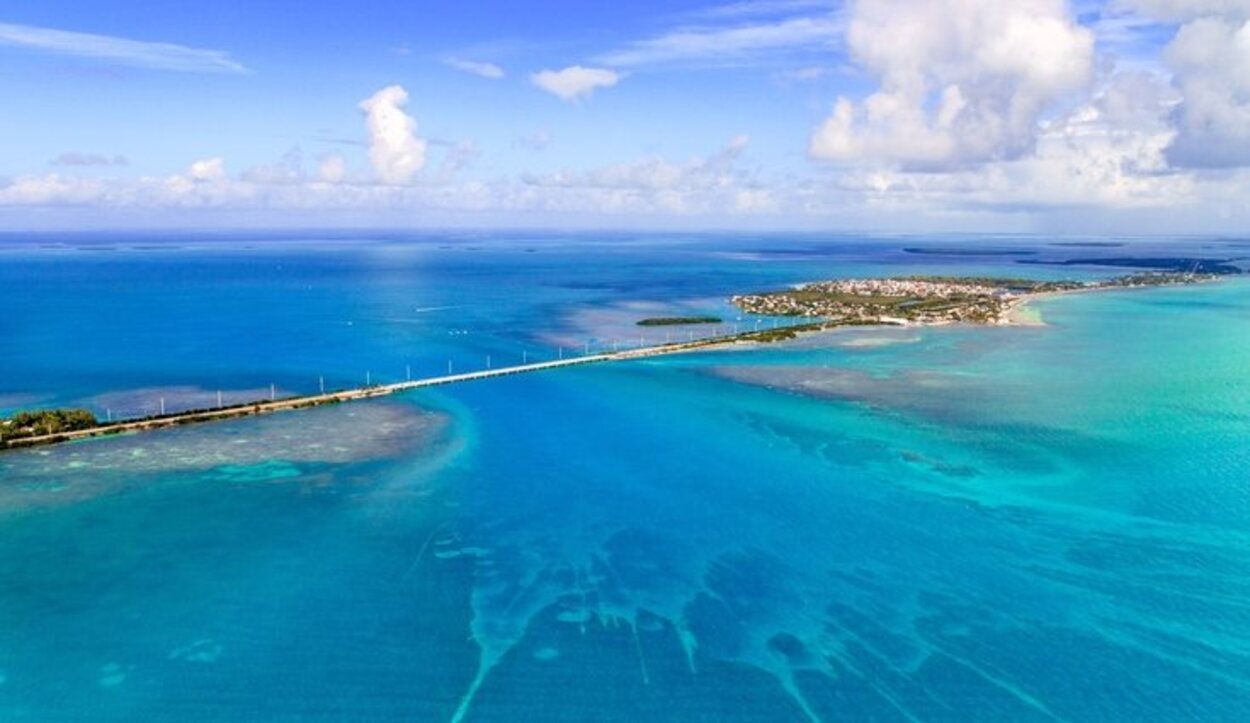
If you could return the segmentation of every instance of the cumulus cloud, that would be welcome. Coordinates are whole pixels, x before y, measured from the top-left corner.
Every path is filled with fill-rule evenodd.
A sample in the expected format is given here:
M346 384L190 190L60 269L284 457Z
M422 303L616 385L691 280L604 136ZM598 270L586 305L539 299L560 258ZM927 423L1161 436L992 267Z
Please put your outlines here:
M557 71L545 70L532 74L530 78L534 85L555 95L565 101L571 101L590 96L596 89L615 86L621 78L620 74L611 70L574 65Z
M1158 32L1169 27L1179 26L1161 56L1177 95L1173 117L1176 133L1165 155L1172 167L1202 169L1250 166L1250 0L1116 0L1115 9Z
M814 131L809 148L812 157L837 161L887 161L913 168L939 169L1021 157L1034 149L1040 117L1055 102L1086 87L1092 78L1094 41L1092 33L1071 19L1065 0L857 0L851 7L846 41L852 59L879 82L879 89L861 102L839 97L830 116Z
M124 155L110 155L69 151L61 154L49 161L50 165L67 167L116 166L126 166L130 163Z
M214 73L246 73L244 66L222 51L193 48L170 43L150 42L117 37L14 24L0 23L0 44L21 47L48 53L97 59L119 64L172 71Z
M382 89L358 105L366 118L366 125L369 138L369 156L378 179L385 183L396 184L406 183L425 166L427 141L417 136L417 122L403 110L409 97L403 86L393 85Z
M1168 160L1176 167L1205 168L1226 168L1250 165L1250 0L1120 0L1121 6L1153 21L1180 24L1179 28L1163 52L1163 57L1179 99L1174 115L1177 133L1167 152Z
M466 73L489 79L501 79L505 77L505 71L499 66L493 63L454 58L448 58L442 61L447 66Z
M1178 166L1205 167L1230 167L1250 164L1250 21L1237 23L1214 17L1203 17L1190 22L1182 27L1165 52L1165 57L1174 74L1174 84L1182 99L1176 114L1178 134L1168 153L1168 159Z
M899 168L853 169L840 174L837 187L879 213L900 212L933 216L955 214L1012 214L1042 218L1081 218L1071 226L1080 229L1089 214L1118 213L1124 219L1163 210L1180 215L1201 213L1213 197L1246 185L1246 178L1203 179L1171 169L1164 154L1175 133L1169 122L1169 112L1176 99L1166 82L1149 73L1126 73L1114 75L1091 99L1065 114L1041 124L1034 152L1017 159L971 166L940 173L915 172Z

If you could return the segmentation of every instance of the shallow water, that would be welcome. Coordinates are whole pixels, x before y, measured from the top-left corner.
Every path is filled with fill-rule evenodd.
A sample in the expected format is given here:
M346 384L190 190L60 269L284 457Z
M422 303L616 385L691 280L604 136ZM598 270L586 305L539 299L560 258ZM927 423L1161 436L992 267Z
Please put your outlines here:
M1060 297L1038 304L1047 327L843 331L768 348L691 354L498 379L390 399L0 456L0 710L5 720L741 720L1242 720L1250 715L1250 506L1244 483L1250 476L1250 285L1232 281L1211 286ZM0 397L93 403L153 389L299 389L321 374L349 384L358 371L484 364L484 356L551 353L552 340L608 340L628 329L630 311L709 309L725 294L829 275L962 269L1020 274L1011 259L904 254L918 240L618 239L587 245L562 238L259 244L182 240L178 253L49 251L9 250L0 270L34 279L21 302L49 309L42 321L9 318ZM265 325L277 330L209 356L210 344ZM71 279L117 298L56 297ZM178 273L179 296L154 306L167 287L136 281ZM62 335L82 327L88 344L67 346ZM1042 240L1004 242L1050 254Z

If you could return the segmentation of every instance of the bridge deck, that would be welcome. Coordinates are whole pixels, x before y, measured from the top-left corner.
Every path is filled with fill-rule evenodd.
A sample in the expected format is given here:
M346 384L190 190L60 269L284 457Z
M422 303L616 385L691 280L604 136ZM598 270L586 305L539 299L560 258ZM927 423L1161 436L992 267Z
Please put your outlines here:
M739 340L741 336L732 336L584 356L426 378L319 394L256 402L213 409L189 411L101 425L93 428L56 434L0 441L0 450L50 445L77 440L270 413L386 396L414 389L482 380L491 378L608 361L621 361L705 348Z

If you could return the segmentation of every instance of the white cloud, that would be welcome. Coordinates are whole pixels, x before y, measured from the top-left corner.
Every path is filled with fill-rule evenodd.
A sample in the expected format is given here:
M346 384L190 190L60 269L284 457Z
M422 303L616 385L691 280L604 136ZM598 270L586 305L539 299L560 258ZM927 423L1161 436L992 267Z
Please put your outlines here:
M214 213L275 211L291 219L307 220L310 213L339 214L352 218L408 219L414 211L460 213L497 212L515 220L515 214L570 215L586 218L605 214L632 224L642 218L683 218L770 214L783 205L751 172L737 167L749 139L738 135L712 154L675 162L656 156L601 168L495 181L459 180L449 177L420 184L386 185L357 181L340 176L339 160L323 159L319 177L292 183L273 182L251 173L231 178L219 157L195 162L186 172L170 176L121 179L78 178L52 174L0 181L0 212L14 207L63 209L70 207L89 209L98 222L102 211L149 213L203 209ZM447 162L453 165L477 152L470 142L449 148Z
M1212 175L1167 171L1163 153L1172 132L1166 121L1166 104L1135 102L1125 109L1123 96L1140 97L1130 88L1119 88L1045 126L1033 156L942 173L919 173L896 169L853 169L821 178L767 178L741 162L746 138L736 138L714 153L680 162L656 156L604 167L490 181L464 180L406 185L384 185L345 178L334 184L333 178L274 184L229 177L218 159L208 159L175 176L104 179L47 174L0 181L0 224L32 218L81 220L95 227L109 218L187 223L186 211L203 210L205 223L230 223L225 219L268 218L270 223L307 224L311 217L330 222L411 224L414 219L439 219L450 224L531 223L621 224L641 226L851 228L910 230L1036 228L1038 223L1069 232L1089 230L1095 222L1118 232L1230 230L1249 224L1250 170Z
M330 184L336 184L342 182L346 177L347 172L345 159L341 155L333 153L329 153L322 156L319 160L317 176L320 181Z
M1022 157L1033 149L1040 117L1053 103L1087 86L1092 77L1093 35L1071 19L1065 0L859 0L851 6L847 40L851 57L880 83L880 88L861 102L839 97L832 113L811 137L810 152L816 158L839 161L885 161L918 168L936 169Z
M188 176L192 181L199 182L210 182L219 181L225 178L226 174L223 159L219 157L215 157L194 162L190 167L188 172Z
M394 85L382 89L358 105L366 117L366 124L369 137L369 156L378 179L385 183L396 184L406 183L425 166L427 141L417 136L417 122L402 109L408 102L408 94L402 86Z
M157 210L210 209L225 211L268 209L283 211L356 212L409 214L416 210L429 211L574 214L671 215L765 213L774 207L769 191L752 182L749 174L733 167L748 142L745 137L737 137L716 153L676 163L657 157L582 172L571 171L524 179L488 182L451 179L419 185L383 185L325 178L297 183L267 183L245 177L229 178L220 159L199 160L183 173L166 177L143 177L132 179L86 179L53 174L21 177L8 182L0 180L0 207L28 207ZM451 148L449 163L476 152L471 143Z
M127 65L174 71L216 73L246 73L246 68L222 51L192 48L176 44L141 41L116 37L13 24L0 23L0 44L20 47L57 54L98 59Z
M635 42L621 49L600 56L599 61L609 65L629 67L654 64L708 61L723 61L737 59L768 51L779 51L790 53L805 47L830 47L835 44L843 28L841 21L831 14L814 17L793 17L771 22L729 27L703 27L683 28L655 37Z
M545 70L532 74L530 78L534 85L555 95L565 101L572 101L589 96L598 88L612 87L620 81L621 75L611 70L574 65L557 71Z
M1166 51L1165 56L1174 73L1174 84L1183 99L1177 113L1178 134L1168 153L1169 159L1177 166L1208 167L1230 167L1250 164L1250 21L1239 23L1211 17L1204 17L1192 21L1182 27Z
M489 79L501 79L505 77L505 71L499 66L493 63L453 58L443 60L444 64L457 70Z
M1213 185L1186 173L1171 171L1164 153L1174 134L1167 118L1174 99L1165 84L1149 74L1117 74L1093 99L1064 116L1042 125L1034 153L1022 158L937 173L882 169L862 169L845 172L840 179L842 189L863 194L867 201L881 207L918 210L1023 210L1061 215L1065 209L1136 211L1151 209L1201 207L1204 192L1229 183L1244 185L1245 180L1225 179Z
M1178 97L1173 119L1177 132L1167 151L1167 157L1172 166L1180 168L1230 168L1250 165L1250 0L1116 0L1113 10L1156 33L1180 25L1162 53L1160 72L1169 74Z

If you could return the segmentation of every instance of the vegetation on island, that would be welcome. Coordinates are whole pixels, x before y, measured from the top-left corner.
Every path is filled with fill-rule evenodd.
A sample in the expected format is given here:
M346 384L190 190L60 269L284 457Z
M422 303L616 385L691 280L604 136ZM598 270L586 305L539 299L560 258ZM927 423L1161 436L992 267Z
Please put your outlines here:
M636 324L643 327L685 325L704 324L717 324L722 323L722 319L714 316L682 316L680 317L656 317L639 320Z
M52 409L20 412L7 419L0 422L0 440L8 440L59 434L93 428L99 425L97 418L87 409Z
M930 324L959 322L983 324L1004 323L1010 310L1021 300L1042 294L1108 288L1154 286L1194 283L1214 279L1215 274L1164 272L1146 272L1097 281L1047 280L983 277L916 276L876 279L850 279L816 282L783 291L736 296L730 300L746 313L768 316L810 317L824 319L828 326L877 323L892 324Z

